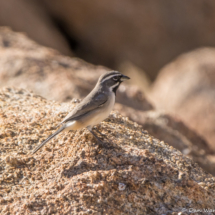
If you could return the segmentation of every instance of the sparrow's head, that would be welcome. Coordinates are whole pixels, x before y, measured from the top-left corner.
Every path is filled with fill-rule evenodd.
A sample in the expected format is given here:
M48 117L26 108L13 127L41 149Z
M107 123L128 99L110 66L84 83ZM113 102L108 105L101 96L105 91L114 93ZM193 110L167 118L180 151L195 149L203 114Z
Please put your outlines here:
M116 95L116 91L121 83L125 80L131 79L130 78L122 74L117 71L112 71L107 73L106 73L100 76L99 80L98 81L99 84L103 87L107 89L107 88L111 91L113 91Z

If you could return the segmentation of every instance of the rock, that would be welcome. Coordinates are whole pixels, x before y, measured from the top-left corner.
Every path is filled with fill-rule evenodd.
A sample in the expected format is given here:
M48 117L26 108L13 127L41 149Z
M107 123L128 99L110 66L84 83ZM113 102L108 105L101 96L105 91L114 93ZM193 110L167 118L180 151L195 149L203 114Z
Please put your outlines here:
M215 162L215 158L214 151L209 145L205 139L199 135L194 131L187 126L179 119L168 114L164 112L155 110L149 111L145 111L135 110L129 107L123 106L120 104L116 104L114 108L117 111L122 115L129 117L133 121L137 122L138 124L142 125L143 129L148 131L150 135L151 135L160 140L162 140L175 148L179 150L185 155L189 157L201 167L208 172L215 175L215 168L214 170Z
M163 109L172 114L176 115L184 121L188 126L196 131L206 139L212 149L215 150L215 117L214 113L215 107L215 60L214 62L215 54L215 49L211 48L201 48L183 55L182 55L162 69L157 79L154 84L150 98L158 109Z
M129 61L145 70L150 77L154 79L160 69L178 55L185 52L201 46L215 46L214 36L215 37L214 23L215 19L214 13L215 7L215 2L206 0L188 1L157 0L153 1L134 1L126 0L122 1L108 0L96 0L92 2L88 0L77 1L57 0L52 1L44 0L46 4L52 15L61 21L61 24L72 39L78 42L77 54L82 58L95 64L101 64L113 68L117 68L126 61Z
M111 68L119 69L123 63L129 62L139 67L145 71L151 79L155 78L159 70L167 63L180 54L198 47L215 45L214 16L215 2L204 0L188 1L190 2L169 0L163 1L158 0L152 1L139 1L137 2L126 0L120 3L113 0L94 1L93 5L89 0L78 1L54 0L53 1L45 0L30 1L26 0L0 0L0 26L8 26L17 31L25 32L33 39L41 44L54 48L60 51L64 54L70 55L71 51L76 53L76 55L92 63L105 65Z
M137 124L113 112L108 119L96 126L103 134L107 135L108 143L113 148L109 149L100 148L89 132L85 129L78 131L61 134L51 141L35 155L31 154L32 149L54 131L54 127L76 104L75 100L69 103L59 103L43 98L23 89L7 88L0 91L0 97L1 113L0 118L1 158L0 167L1 175L0 179L1 185L0 210L1 214L28 214L32 213L43 214L150 214L174 214L193 208L214 208L215 188L214 178L206 173L195 163L176 149L152 137ZM6 165L5 160L9 156L22 161L19 166Z
M129 86L123 83L123 85L118 88L117 94L116 101L121 104L123 104L123 107L130 107L136 109L133 111L139 111L137 110L145 111L154 109L154 107L152 105L147 99L145 95L138 87L134 86Z
M72 52L69 47L68 43L62 34L58 29L53 22L51 18L47 13L43 5L42 5L37 1L20 0L20 1L13 0L9 0L5 1L4 0L0 0L0 26L10 26L13 30L17 31L26 32L28 36L36 41L41 44L58 50L63 53L68 55L72 55Z
M62 102L71 100L73 98L83 98L92 90L101 74L110 70L101 66L95 66L76 58L72 58L61 55L56 51L39 45L34 42L22 34L14 32L6 28L0 28L0 87L10 86L14 86L32 90L40 95L44 96L45 98L52 99ZM136 87L126 86L124 82L117 93L117 102L142 110L149 110L153 109L152 105L149 103L140 89Z
M179 119L168 114L157 111L147 111L142 114L142 123L137 122L142 125L144 130L148 130L149 134L161 140L179 150L185 155L189 157L201 167L206 171L214 175L215 175L215 169L214 171L215 162L215 158L214 151L205 139L193 130L191 129Z

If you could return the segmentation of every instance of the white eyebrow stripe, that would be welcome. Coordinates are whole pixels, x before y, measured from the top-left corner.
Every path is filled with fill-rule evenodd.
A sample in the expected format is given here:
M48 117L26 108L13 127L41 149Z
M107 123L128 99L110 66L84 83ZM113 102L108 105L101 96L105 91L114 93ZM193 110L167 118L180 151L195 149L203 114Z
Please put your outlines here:
M109 76L104 79L101 83L102 83L108 79L112 78L116 76L120 76L120 74L114 74L116 75Z
M111 90L115 87L119 85L121 83L118 82L109 88L111 89Z

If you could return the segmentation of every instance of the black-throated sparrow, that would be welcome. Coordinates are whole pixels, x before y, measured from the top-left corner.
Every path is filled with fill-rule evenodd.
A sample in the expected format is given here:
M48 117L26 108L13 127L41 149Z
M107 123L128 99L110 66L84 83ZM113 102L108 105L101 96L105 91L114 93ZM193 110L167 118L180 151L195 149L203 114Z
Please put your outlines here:
M130 79L130 78L116 71L112 71L105 74L101 75L96 85L92 91L68 114L58 126L62 125L58 130L51 135L43 142L37 147L32 152L35 153L50 140L58 134L63 131L76 130L81 129L86 127L100 143L104 144L103 143L92 130L92 127L107 118L113 108L115 101L116 91L123 80Z

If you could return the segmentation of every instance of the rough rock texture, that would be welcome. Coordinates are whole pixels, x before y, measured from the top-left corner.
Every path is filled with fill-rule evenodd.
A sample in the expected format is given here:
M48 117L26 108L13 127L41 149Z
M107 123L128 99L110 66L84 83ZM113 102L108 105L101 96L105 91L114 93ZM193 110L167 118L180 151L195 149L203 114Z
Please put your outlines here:
M164 109L168 112L176 115L182 119L187 125L195 130L205 138L213 149L215 149L215 113L214 115L215 106L215 49L211 48L202 48L183 55L179 57L162 69L154 85L151 98L158 109Z
M135 110L132 108L123 106L120 104L116 104L115 109L122 115L129 117L133 121L137 122L138 124L142 125L143 129L148 130L149 134L160 140L162 140L175 148L179 150L185 155L189 156L193 161L198 163L203 169L212 174L215 175L215 170L214 168L215 164L215 160L214 151L209 145L206 140L184 124L181 120L168 114L167 113L155 110L151 111L145 111Z
M47 100L28 91L19 89L6 88L0 91L0 103L1 107L0 122L0 188L0 208L1 214L148 214L175 214L186 208L208 208L213 209L215 205L215 186L214 179L211 175L206 173L196 164L176 149L152 137L137 124L113 112L106 121L99 124L97 128L107 136L109 145L113 147L109 149L99 148L91 134L85 129L78 131L61 134L50 142L35 155L30 154L31 150L52 132L57 124L74 106L77 101L61 104Z
M145 70L151 78L155 77L161 67L180 54L198 47L207 45L210 46L215 46L215 2L206 0L175 1L169 0L155 0L147 1L139 0L135 1L127 0L122 1L108 0L95 0L91 1L87 0L55 0L51 1L47 0L41 0L42 3L46 2L47 7L50 9L51 13L63 23L68 34L78 42L79 46L77 52L80 56L88 61L117 68L123 61L130 61Z
M64 37L52 21L50 17L47 13L43 5L42 5L37 1L20 0L18 1L14 0L10 0L4 1L5 0L0 0L0 26L10 26L13 30L18 31L25 32L33 39L43 45L51 47L56 49L60 51L65 54L69 55L73 54L69 47L67 42Z
M95 66L76 58L72 58L61 55L58 52L39 45L34 42L22 34L14 32L6 28L0 28L0 87L9 86L14 86L32 90L40 95L44 96L45 98L52 99L62 102L71 100L73 98L82 98L88 94L94 86L101 74L110 70L101 66ZM150 110L153 108L139 88L127 86L123 83L123 86L120 87L118 91L117 102L133 107L136 109L146 110Z

